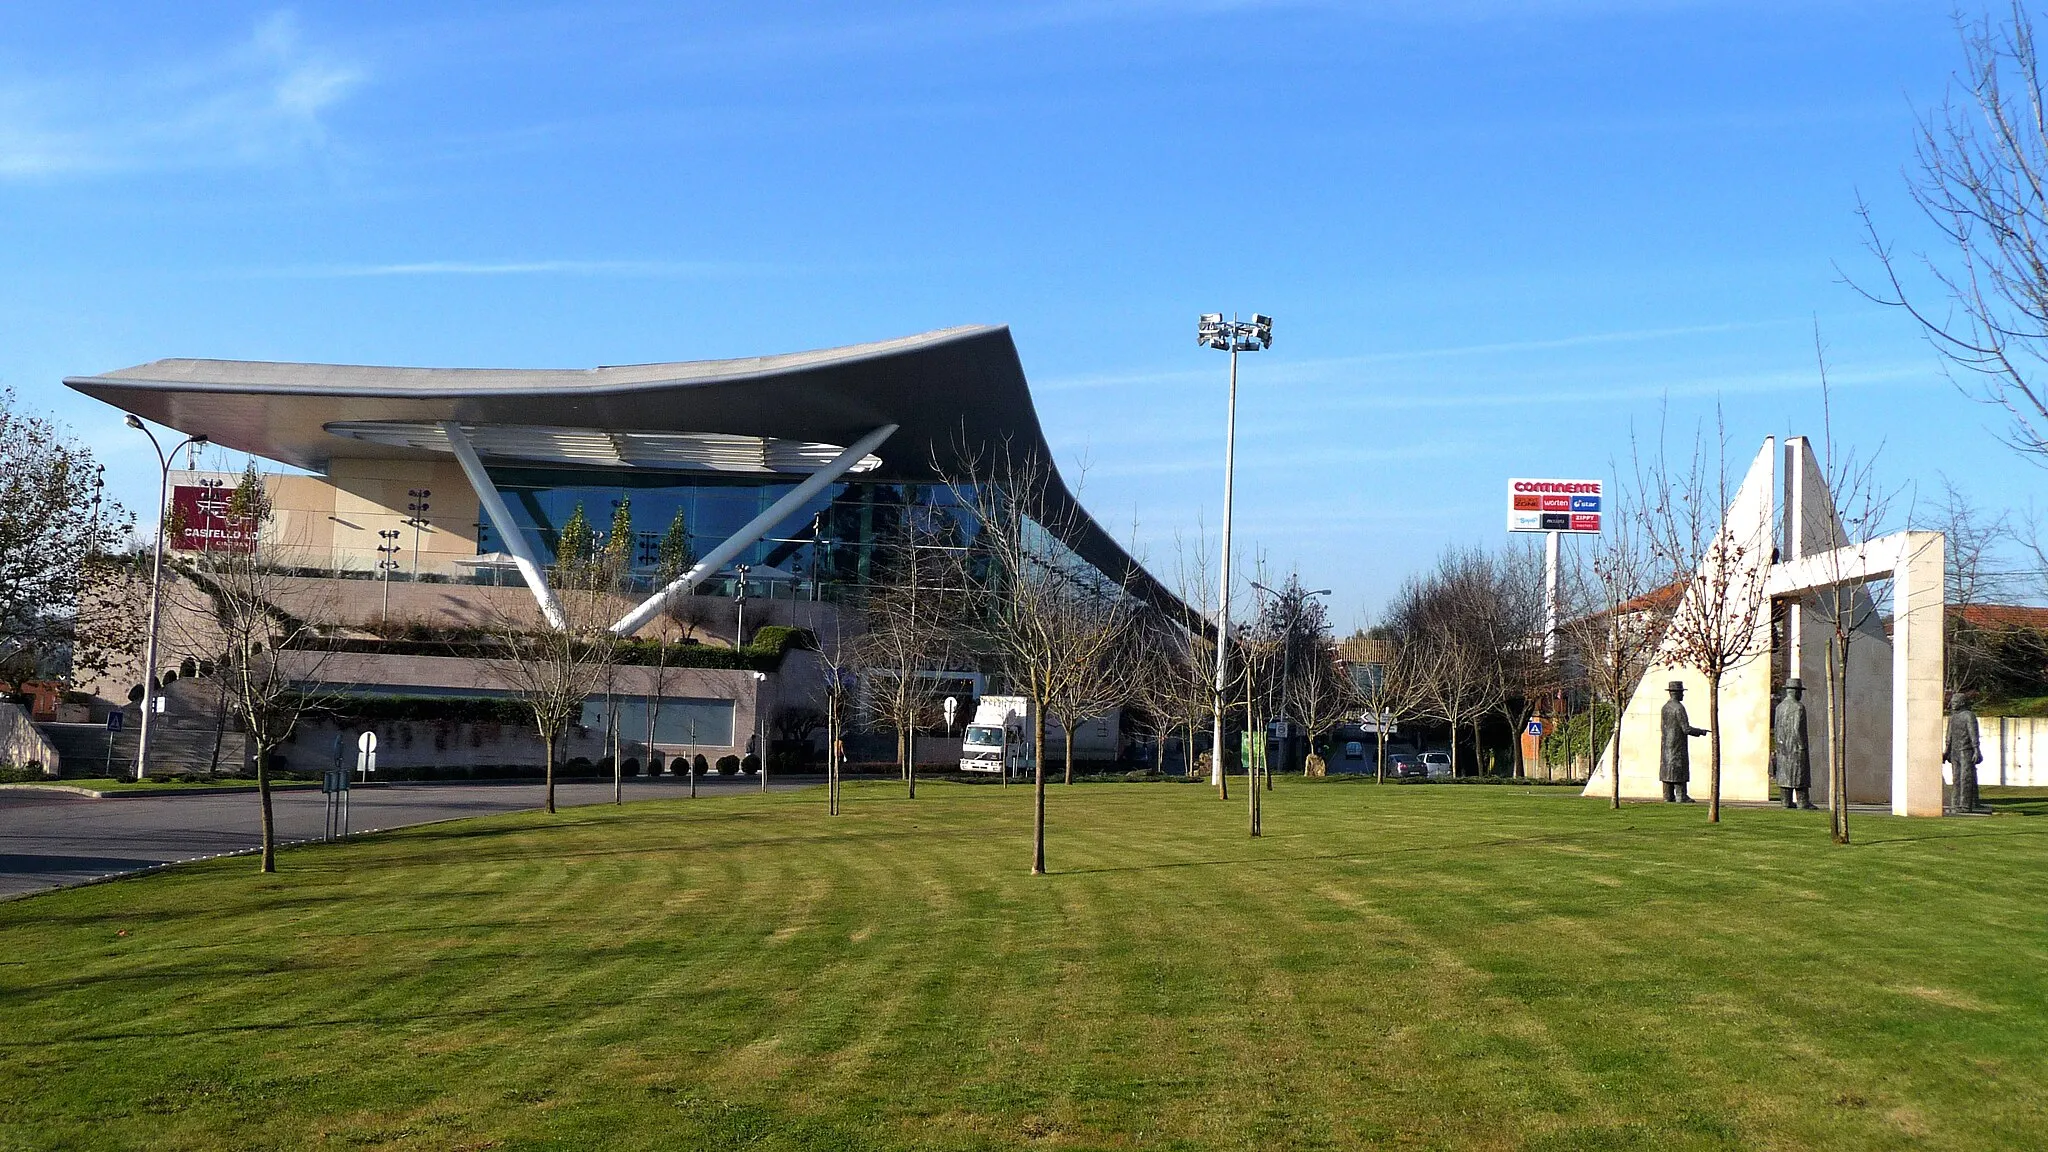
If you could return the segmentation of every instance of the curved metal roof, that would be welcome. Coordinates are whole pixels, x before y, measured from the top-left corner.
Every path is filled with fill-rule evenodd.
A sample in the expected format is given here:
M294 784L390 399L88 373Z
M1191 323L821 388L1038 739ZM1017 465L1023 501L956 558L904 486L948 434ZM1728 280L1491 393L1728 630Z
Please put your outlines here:
M397 435L366 439L349 430L377 424L420 425L454 420L470 427L715 435L758 438L766 446L780 443L812 448L851 444L883 424L899 424L861 478L934 483L1007 460L1051 460L1008 326L974 325L831 349L735 359L573 369L461 369L170 359L63 382L75 390L184 433L204 433L216 444L321 473L336 459L446 459L438 446ZM1055 471L1039 515L1077 553L1160 608L1185 615L1188 611L1082 510Z

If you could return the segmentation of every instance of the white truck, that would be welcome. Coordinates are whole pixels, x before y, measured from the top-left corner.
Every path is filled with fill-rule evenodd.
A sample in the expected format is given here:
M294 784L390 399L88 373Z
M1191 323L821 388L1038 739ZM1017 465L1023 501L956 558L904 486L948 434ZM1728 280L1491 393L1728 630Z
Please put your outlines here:
M963 735L960 765L962 772L1007 773L1013 777L1032 773L1033 707L1028 698L1017 696L985 696L980 699ZM1074 747L1076 760L1114 760L1119 752L1120 710L1082 723ZM1047 717L1045 750L1049 765L1064 758L1066 734L1055 718Z

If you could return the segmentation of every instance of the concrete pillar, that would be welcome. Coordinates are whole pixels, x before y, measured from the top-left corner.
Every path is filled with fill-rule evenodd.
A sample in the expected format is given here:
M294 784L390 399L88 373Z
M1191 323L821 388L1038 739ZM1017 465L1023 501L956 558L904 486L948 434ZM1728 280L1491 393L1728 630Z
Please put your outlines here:
M1942 812L1942 755L1946 707L1943 699L1945 538L1937 532L1907 532L1894 573L1892 813L1904 816L1940 816Z

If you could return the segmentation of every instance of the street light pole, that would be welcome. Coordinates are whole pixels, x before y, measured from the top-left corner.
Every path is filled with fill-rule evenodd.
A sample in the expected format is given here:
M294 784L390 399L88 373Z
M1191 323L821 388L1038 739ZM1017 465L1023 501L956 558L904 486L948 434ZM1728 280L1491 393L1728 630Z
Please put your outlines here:
M1203 314L1198 320L1198 343L1202 346L1230 352L1230 372L1227 410L1221 566L1217 626L1217 657L1212 702L1213 710L1211 784L1219 789L1224 787L1224 698L1227 691L1231 546L1234 481L1234 438L1237 385L1238 352L1270 348L1273 319L1256 313L1250 322L1225 321L1221 313Z
M430 508L427 498L432 495L430 489L408 489L409 502L408 506L409 518L404 522L413 528L412 580L416 583L418 579L420 543L421 532L428 525L427 514Z
M398 529L387 529L378 531L380 543L376 550L380 558L378 563L382 584L382 606L380 612L380 625L388 620L390 574L399 567L396 556L401 549L397 542L401 535Z
M167 456L159 441L137 415L130 413L125 416L126 426L144 432L159 458L160 472L159 514L155 541L145 656L142 709L139 731L136 780L145 780L153 727L151 719L155 705L157 645L168 494L168 473L171 461L179 450L188 446L202 446L209 442L206 434L193 434L172 448Z

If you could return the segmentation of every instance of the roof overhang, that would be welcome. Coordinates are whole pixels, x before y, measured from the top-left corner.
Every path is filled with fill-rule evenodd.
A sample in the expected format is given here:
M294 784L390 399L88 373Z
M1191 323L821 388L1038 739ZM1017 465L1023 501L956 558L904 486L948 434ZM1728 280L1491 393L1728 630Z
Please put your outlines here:
M336 459L448 459L445 438L412 434L450 420L476 431L477 450L491 463L710 473L801 473L884 424L900 426L858 469L864 479L932 483L988 471L1005 460L1036 460L1053 469L1012 336L1006 326L962 326L886 341L765 357L573 369L454 369L169 359L98 375L66 378L65 385L130 413L229 448L324 474ZM1040 512L1045 523L1074 525L1060 533L1070 548L1112 577L1127 577L1143 598L1184 617L1188 612L1080 508L1054 469Z

